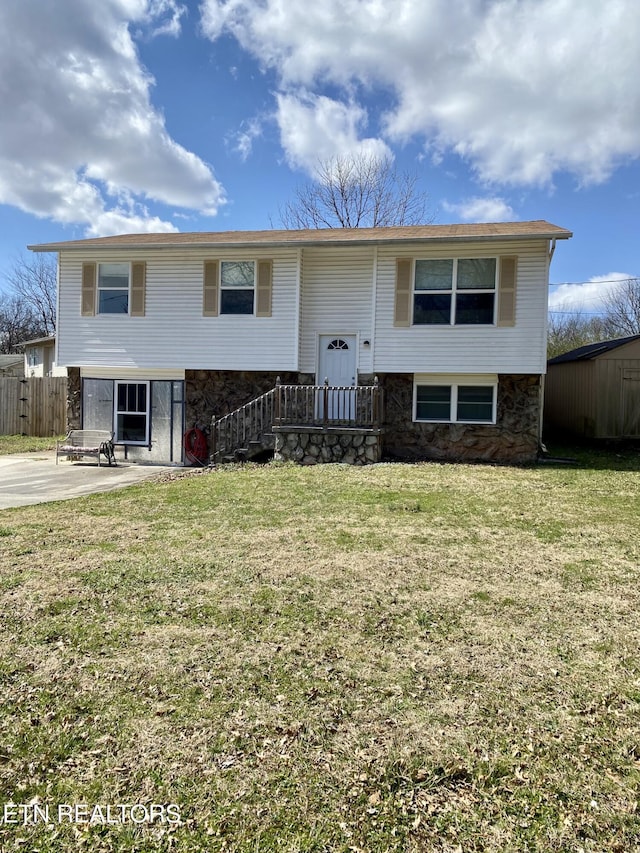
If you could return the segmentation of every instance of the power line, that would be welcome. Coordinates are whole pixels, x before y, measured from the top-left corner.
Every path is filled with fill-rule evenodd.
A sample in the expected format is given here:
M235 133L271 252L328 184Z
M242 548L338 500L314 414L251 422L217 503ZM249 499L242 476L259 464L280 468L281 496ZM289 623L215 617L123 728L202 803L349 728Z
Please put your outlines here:
M590 281L572 282L550 283L549 287L558 287L566 285L579 286L590 284L620 283L627 282L636 281L636 282L640 280L638 277L632 276L628 278L612 279L604 279L595 281L591 280Z
M581 317L601 317L603 314L595 312L586 312L579 309L575 309L573 310L549 310L547 314L562 315L568 315L572 316L577 314Z

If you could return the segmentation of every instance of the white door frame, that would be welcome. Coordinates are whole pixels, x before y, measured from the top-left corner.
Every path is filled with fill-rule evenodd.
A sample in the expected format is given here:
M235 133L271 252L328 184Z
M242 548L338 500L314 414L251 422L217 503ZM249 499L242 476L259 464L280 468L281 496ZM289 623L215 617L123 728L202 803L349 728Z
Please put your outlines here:
M346 331L322 331L316 333L316 369L315 373L316 379L316 385L323 385L325 377L320 375L321 351L322 339L326 337L337 338L346 337L355 338L355 352L354 375L354 385L358 386L358 381L359 351L360 350L359 341L359 333L354 331Z
M326 397L326 392L319 391L316 403L316 416L324 415L330 420L351 420L355 414L355 398L351 392L339 391L329 392L329 397L327 401L327 409L324 413L324 401ZM358 362L359 340L357 332L334 332L326 333L318 333L316 385L320 386L324 384L325 377L320 374L322 356L326 349L323 343L329 342L336 339L346 339L354 349L353 358L353 373L351 382L342 383L348 387L357 387L358 373Z

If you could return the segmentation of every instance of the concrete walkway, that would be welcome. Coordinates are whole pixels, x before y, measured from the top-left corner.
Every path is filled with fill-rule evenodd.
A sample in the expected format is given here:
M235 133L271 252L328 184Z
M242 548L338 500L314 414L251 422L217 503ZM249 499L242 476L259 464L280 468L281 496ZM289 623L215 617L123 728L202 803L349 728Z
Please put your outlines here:
M15 507L73 498L94 493L114 490L146 480L168 471L177 471L175 467L118 462L118 466L98 465L94 459L78 462L71 462L61 458L57 466L55 462L55 452L47 451L39 453L28 453L4 456L0 456L0 510Z

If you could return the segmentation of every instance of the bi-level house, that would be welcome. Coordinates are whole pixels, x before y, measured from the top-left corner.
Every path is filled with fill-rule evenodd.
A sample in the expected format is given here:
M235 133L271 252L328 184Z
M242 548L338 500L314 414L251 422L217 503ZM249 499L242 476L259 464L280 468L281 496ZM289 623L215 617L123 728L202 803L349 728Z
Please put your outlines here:
M259 398L264 402L278 381L286 390L277 399L299 401L288 414L271 401L261 416L278 429L297 420L306 437L282 436L275 449L307 462L333 458L326 442L353 450L351 440L403 458L470 459L520 462L535 459L539 445L545 358L549 266L557 241L571 237L571 232L544 221L324 230L133 234L31 246L32 251L59 252L58 330L55 363L68 369L70 427L112 429L119 454L135 460L179 464L184 463L184 435L197 426L209 434L211 423ZM385 407L364 405L365 392L379 393ZM350 399L331 402L336 388L353 389ZM316 388L303 406L296 388Z

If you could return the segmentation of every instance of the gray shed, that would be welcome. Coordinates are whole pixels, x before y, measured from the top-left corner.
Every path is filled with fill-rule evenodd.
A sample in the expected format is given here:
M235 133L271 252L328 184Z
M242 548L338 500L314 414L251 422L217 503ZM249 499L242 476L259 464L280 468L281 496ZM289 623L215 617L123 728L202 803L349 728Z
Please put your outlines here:
M640 438L640 335L586 345L551 359L548 363L545 391L544 417L547 427L565 430L584 437L617 439L626 438Z

